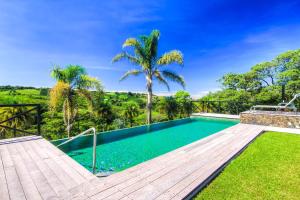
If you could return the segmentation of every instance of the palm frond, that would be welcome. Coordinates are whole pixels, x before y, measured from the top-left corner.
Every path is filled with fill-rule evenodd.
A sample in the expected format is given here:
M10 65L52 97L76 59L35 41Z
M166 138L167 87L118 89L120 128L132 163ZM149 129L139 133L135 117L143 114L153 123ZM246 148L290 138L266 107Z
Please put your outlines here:
M176 50L173 50L169 52L164 54L157 60L157 64L160 65L167 65L171 64L176 63L180 65L183 65L184 62L183 55L180 51Z
M93 100L92 95L90 91L86 89L79 89L76 91L78 95L86 99L88 104L88 108L91 112L92 111L93 105Z
M69 94L70 89L70 85L61 81L59 81L50 91L50 97L49 106L51 110L56 110L56 109L62 100L68 96Z
M82 75L86 75L86 71L85 70L82 66L78 65L69 65L65 68L62 68L58 66L55 66L53 70L51 72L51 76L58 81L64 82L70 84L71 87L76 86Z
M128 47L133 47L136 54L141 57L144 58L145 58L145 54L144 49L142 45L139 40L138 40L135 38L130 38L126 39L122 46L123 48Z
M167 88L169 92L170 90L170 88L168 82L162 77L160 72L157 70L155 72L154 70L154 75L156 79L157 79L159 83L165 85Z
M120 81L122 81L129 77L131 75L137 76L141 74L142 73L144 73L140 70L139 70L133 69L135 70L131 70L125 73L120 79Z
M161 71L161 72L163 76L164 77L169 80L170 80L179 84L184 88L185 88L185 82L183 77L177 74L176 73L169 70L165 70Z
M65 81L66 79L66 77L64 71L60 66L56 65L56 67L55 65L51 72L51 77L58 81Z
M91 89L102 90L102 88L103 88L101 83L97 78L86 75L82 75L78 81L78 89Z
M64 70L65 75L67 80L67 84L68 82L72 87L78 85L81 80L81 78L82 76L87 74L85 68L79 65L68 65Z
M161 33L157 30L153 30L149 36L147 37L144 36L144 40L143 38L146 54L146 55L148 58L152 63L152 64L156 64L154 63L157 57L158 42L160 34Z
M125 59L129 60L132 64L139 65L140 63L139 64L139 59L133 56L128 54L129 53L123 52L119 54L118 54L112 59L112 63L117 62L123 59Z
M159 40L160 32L157 30L153 30L151 33L150 38L151 36L150 51L150 52L153 58L156 58L157 57L158 41Z

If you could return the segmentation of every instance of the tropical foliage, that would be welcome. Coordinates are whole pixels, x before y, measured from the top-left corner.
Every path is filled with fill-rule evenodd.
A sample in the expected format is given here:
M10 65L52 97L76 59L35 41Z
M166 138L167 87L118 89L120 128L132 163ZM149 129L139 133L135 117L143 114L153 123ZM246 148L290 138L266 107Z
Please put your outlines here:
M133 126L144 125L146 116L145 109L146 102L145 101L146 94L110 92L96 91L90 91L91 94L93 107L92 112L88 107L88 102L87 98L77 97L77 114L72 127L72 134L76 134L85 130L91 127L95 127L99 131L104 131L111 130ZM21 103L40 103L42 106L42 133L43 137L50 139L57 139L67 137L66 126L63 119L64 115L62 106L63 102L60 103L55 112L49 107L50 93L48 95L44 96L45 91L50 91L52 89L42 88L15 88L16 94L14 95L9 95L9 91L14 87L10 86L9 89L4 89L0 91L0 104ZM175 98L175 96L167 97L157 96L153 95L153 122L158 122L180 118L180 113L179 111L183 109L181 104ZM26 123L21 121L17 127L23 130L27 130L32 132L36 132L36 112L30 112L25 116ZM133 114L129 114L134 117L130 120L125 114L125 110L130 106L126 107L129 101L136 108ZM1 134L1 138L6 138L13 137L13 131L2 128ZM7 116L1 115L3 120L7 119L9 115L4 108L0 108L0 112L6 113ZM138 110L138 115L136 115L136 110ZM17 137L21 134L17 132ZM29 108L21 109L24 111Z
M165 68L166 65L175 64L183 65L183 56L181 52L177 50L173 50L166 53L160 56L158 54L158 45L160 34L159 30L153 30L149 36L143 35L138 38L127 38L123 44L123 48L132 47L134 53L132 54L128 51L124 51L113 58L113 62L116 62L125 59L134 65L139 67L126 72L120 80L123 80L127 78L132 75L137 76L142 74L146 77L147 99L147 123L150 124L152 120L153 94L153 81L156 80L161 84L165 85L169 91L170 87L167 81L173 81L180 84L184 87L185 83L183 77L177 74L173 71L169 70Z
M191 97L189 93L185 91L178 91L175 95L175 99L178 105L179 111L179 116L182 117L189 117L193 110L193 106Z
M272 60L260 63L255 65L246 73L229 73L224 75L219 81L223 88L221 91L210 93L200 100L224 100L238 103L240 102L244 102L244 107L237 111L242 111L254 104L276 104L283 100L286 101L290 100L295 93L300 93L300 48L299 50L287 51L277 56ZM231 106L227 103L224 103L225 108L220 109L235 112L236 108L242 106L240 105ZM282 100L282 94L284 95Z
M5 127L10 127L16 129L20 129L25 130L29 128L32 121L34 121L34 120L33 116L29 113L24 113L26 114L20 115L20 114L26 111L24 107L5 107L0 109L0 120L2 127L0 127L0 138L13 137L11 136L16 137L18 133L14 130ZM13 117L16 117L11 120L7 120Z
M125 120L129 122L130 126L131 127L132 127L134 122L134 118L138 116L139 114L139 106L136 102L132 101L128 101L130 102L125 102L122 107L123 107L123 110L122 114Z

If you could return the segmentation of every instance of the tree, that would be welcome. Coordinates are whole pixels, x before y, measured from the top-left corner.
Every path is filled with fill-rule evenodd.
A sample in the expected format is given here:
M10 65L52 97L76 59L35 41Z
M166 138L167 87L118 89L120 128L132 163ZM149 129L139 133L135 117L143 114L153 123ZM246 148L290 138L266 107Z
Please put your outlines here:
M93 113L94 117L93 120L95 124L95 126L101 128L103 131L108 129L108 125L112 124L115 118L116 118L114 113L112 109L112 106L109 100L107 99L105 99L103 93L101 92L96 92L96 93L93 98L94 104L93 109Z
M294 51L288 51L276 57L275 59L278 64L280 70L278 74L279 83L283 85L287 85L291 90L293 93L297 93L300 89L300 50L296 50Z
M231 89L236 90L238 89L238 84L240 80L240 75L235 73L227 73L229 74L225 74L220 80L219 78L219 82L227 89Z
M101 85L99 81L95 78L88 76L84 68L78 65L69 65L65 69L58 67L60 66L55 66L51 73L51 75L57 82L55 86L51 89L50 94L50 107L54 112L57 108L62 103L63 116L64 122L66 126L66 130L68 134L68 137L70 137L70 133L74 122L78 112L78 98L81 97L87 100L91 109L92 105L92 98L91 94L89 90L94 89L101 90Z
M130 127L132 127L134 120L134 118L138 116L139 114L139 107L137 103L133 101L128 101L130 102L123 103L122 107L123 107L124 110L123 110L122 114L125 119L125 121L128 121L130 125Z
M225 75L219 80L224 87L226 89L239 90L252 91L258 88L260 88L261 85L259 81L258 82L258 77L256 73L253 72L255 71L252 71L242 74L229 73Z
M176 118L178 111L178 105L174 97L170 96L171 97L165 97L161 100L160 105L161 110L165 113L166 113L166 114L168 118L168 120L174 120L172 119Z
M258 77L257 74L252 71L250 71L243 74L240 74L239 76L238 89L241 89L246 91L253 92L260 90L262 86L261 82L260 82Z
M242 104L247 106L235 105L231 108L236 109L242 107L241 111L245 110L246 106L249 109L254 104L278 104L287 93L287 99L291 99L293 95L300 92L300 49L289 51L280 54L270 61L264 62L253 66L249 72L238 74L229 73L224 75L220 80L221 84L224 86L224 90L209 94L201 99L206 100L223 100L228 101L243 102ZM221 105L226 107L221 109L232 112L230 106L226 106L226 102Z
M169 85L167 80L173 81L178 83L184 87L185 83L183 77L170 70L164 68L163 66L172 64L176 63L183 66L183 56L181 52L177 50L173 50L169 52L165 53L161 56L158 56L158 44L160 33L158 30L153 30L149 36L141 35L138 39L134 38L130 38L126 39L123 45L123 48L132 47L134 51L133 55L128 52L129 51L124 51L113 58L113 62L116 62L125 59L132 63L132 64L140 67L140 69L134 69L127 72L124 75L120 80L124 80L131 75L137 76L144 73L146 80L146 85L148 97L147 98L147 123L150 124L152 120L152 111L153 81L156 80L160 83L165 85L169 89Z
M259 79L260 80L266 84L266 86L274 85L275 84L275 80L277 71L277 67L276 62L272 61L270 62L266 62L260 63L252 67L251 70L252 71L257 74L257 75Z
M180 117L187 117L192 113L193 107L192 100L189 93L185 91L179 91L175 94L175 98L177 103L179 107L179 111Z

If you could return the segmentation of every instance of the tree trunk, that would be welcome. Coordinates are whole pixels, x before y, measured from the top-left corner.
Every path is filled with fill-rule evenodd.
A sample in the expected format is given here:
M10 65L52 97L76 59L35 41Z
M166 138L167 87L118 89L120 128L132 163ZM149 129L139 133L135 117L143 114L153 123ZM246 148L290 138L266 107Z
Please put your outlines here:
M153 96L152 91L152 80L151 78L147 76L146 78L147 80L147 91L148 95L147 100L147 107L146 105L147 111L147 124L150 125L152 121L152 94Z
M70 138L70 112L68 107L68 115L67 124L67 128L68 138Z
M67 133L69 139L70 137L70 118L71 118L70 114L71 116L70 111L70 103L68 99L67 98L64 102L63 108L64 116L64 120L66 127L66 129Z

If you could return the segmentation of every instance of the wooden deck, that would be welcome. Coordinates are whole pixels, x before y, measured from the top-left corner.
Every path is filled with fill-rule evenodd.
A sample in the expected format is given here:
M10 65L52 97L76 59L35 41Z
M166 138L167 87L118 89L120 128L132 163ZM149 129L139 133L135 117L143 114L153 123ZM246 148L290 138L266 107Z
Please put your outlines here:
M0 143L0 200L13 199L92 199L96 200L107 199L182 199L190 196L200 188L204 186L225 164L237 154L263 131L264 127L260 126L239 124L215 134L133 167L105 178L97 178L46 140L39 137L24 138L10 142L10 140Z
M43 138L35 136L24 137L0 141L0 200L29 199L68 199L71 195L69 190L85 182L88 182L97 178L92 174L57 148Z

